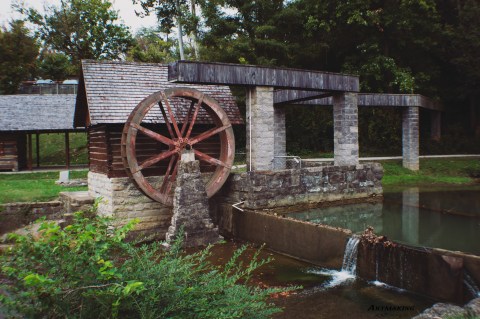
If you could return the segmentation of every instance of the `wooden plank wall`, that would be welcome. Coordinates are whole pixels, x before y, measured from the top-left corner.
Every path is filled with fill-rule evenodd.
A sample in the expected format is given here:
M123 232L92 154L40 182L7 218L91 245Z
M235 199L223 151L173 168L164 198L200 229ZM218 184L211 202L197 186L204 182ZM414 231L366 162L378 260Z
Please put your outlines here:
M99 125L90 128L88 133L89 147L90 171L105 174L109 177L127 177L121 155L121 136L124 125L112 124L107 125ZM167 150L167 146L139 133L136 140L137 159L140 162L163 151ZM218 158L220 151L220 137L217 135L197 144L195 148L211 156ZM165 174L170 159L166 159L142 171L145 176L161 176ZM169 136L168 130L164 124L160 125L144 125L147 127L165 136ZM206 125L195 125L192 133L192 137L197 135L209 129L212 126ZM212 171L217 167L201 162L201 172Z
M0 136L0 170L13 170L15 171L19 169L18 155L17 142L18 144L19 135L15 134L4 134Z

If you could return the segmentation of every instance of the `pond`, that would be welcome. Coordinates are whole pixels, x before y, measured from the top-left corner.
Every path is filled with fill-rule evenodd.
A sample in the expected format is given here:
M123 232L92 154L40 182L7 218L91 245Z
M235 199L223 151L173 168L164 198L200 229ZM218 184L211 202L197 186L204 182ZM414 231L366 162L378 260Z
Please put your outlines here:
M273 260L256 271L252 279L252 283L263 287L278 286L300 286L304 288L286 296L279 296L274 298L274 302L285 310L277 315L273 318L295 319L310 318L349 318L370 319L382 317L396 319L411 318L434 304L434 301L425 297L402 290L377 283L370 283L352 276L339 276L340 272L316 267L304 262L265 250L260 253L260 258L273 258ZM239 244L230 242L221 245L217 245L213 248L212 261L216 263L223 263L227 261ZM246 251L243 262L247 262L256 249L250 248Z
M438 248L466 252L480 256L480 185L475 186L463 186L410 187L390 189L384 188L384 201L380 203L366 203L336 207L320 208L302 212L284 214L287 217L349 229L356 233L362 233L368 226L372 226L376 234L384 235L393 240L415 246Z

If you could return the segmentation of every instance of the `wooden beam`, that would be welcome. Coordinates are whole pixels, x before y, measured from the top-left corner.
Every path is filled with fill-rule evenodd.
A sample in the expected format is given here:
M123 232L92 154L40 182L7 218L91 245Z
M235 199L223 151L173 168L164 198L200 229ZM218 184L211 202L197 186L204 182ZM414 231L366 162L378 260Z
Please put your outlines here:
M66 168L69 169L70 167L70 148L69 137L69 133L67 132L65 132L65 146L66 164Z
M358 92L359 88L359 78L355 76L333 73L317 71L297 69L266 67L262 66L221 63L209 63L190 61L178 61L169 65L168 72L168 77L169 81L181 83L210 84L240 86L265 86L277 88L294 89L316 91L351 92Z
M28 153L27 168L30 170L32 170L32 159L33 155L32 144L32 133L28 134Z
M40 167L40 145L39 138L39 134L37 131L36 136L36 167Z
M332 96L333 93L326 92L328 93L320 92L305 91L297 90L278 90L274 92L274 104L277 105L288 104L292 104L305 101L321 99Z
M394 94L372 93L358 93L358 106L365 107L418 107L435 111L444 111L444 106L439 102L418 94ZM333 105L333 101L331 97L326 98L312 99L296 102L286 101L286 99L282 100L283 104L293 103L294 104L308 105L327 106ZM296 95L293 93L288 93L292 96Z

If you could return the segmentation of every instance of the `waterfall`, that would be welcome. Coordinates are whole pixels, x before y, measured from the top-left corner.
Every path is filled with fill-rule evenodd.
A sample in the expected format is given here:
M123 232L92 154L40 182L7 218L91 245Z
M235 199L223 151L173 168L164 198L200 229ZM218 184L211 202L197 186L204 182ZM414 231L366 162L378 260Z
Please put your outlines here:
M350 282L355 279L356 275L356 271L358 250L358 246L360 241L360 237L353 236L349 239L346 245L343 260L342 267L340 271L328 269L311 269L307 272L311 273L329 276L331 278L322 285L322 289L326 289L331 288L337 286L346 282Z
M342 266L342 272L346 272L354 276L356 275L356 271L358 251L358 245L360 241L360 237L352 236L348 241L345 250Z
M465 271L464 274L464 283L465 285L468 289L471 294L476 298L476 297L480 297L480 290L479 288L471 276Z

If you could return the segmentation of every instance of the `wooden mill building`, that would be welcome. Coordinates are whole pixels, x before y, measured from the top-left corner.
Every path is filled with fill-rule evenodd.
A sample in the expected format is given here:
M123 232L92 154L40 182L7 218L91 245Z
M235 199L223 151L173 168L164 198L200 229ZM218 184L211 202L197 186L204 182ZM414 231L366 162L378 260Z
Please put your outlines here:
M30 169L34 166L33 157L32 135L36 135L36 158L37 162L35 166L39 166L39 135L47 133L65 133L65 149L67 161L66 165L69 166L69 147L68 136L69 132L79 131L83 131L82 127L73 128L73 117L74 113L76 96L72 94L68 95L0 95L0 170L12 170L16 171L26 168Z
M164 64L125 62L103 62L84 60L82 64L82 73L80 79L75 112L75 127L88 127L89 152L90 172L104 174L111 178L127 176L121 156L121 135L123 127L133 109L145 98L155 92L178 86L195 88L217 100L227 114L232 125L244 124L241 116L230 90L228 86L175 84L168 81L168 65ZM144 158L157 154L166 146L143 135L139 134L139 157ZM167 137L167 129L159 109L150 110L146 125ZM214 152L218 149L218 142L214 139L199 143L197 147L207 154ZM147 175L160 175L164 173L168 162L162 161L142 172ZM200 112L194 130L206 131L206 126L211 124L207 114ZM188 107L176 107L172 105L173 111L177 119L182 119Z

